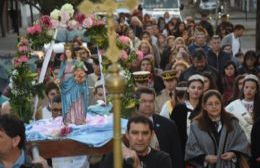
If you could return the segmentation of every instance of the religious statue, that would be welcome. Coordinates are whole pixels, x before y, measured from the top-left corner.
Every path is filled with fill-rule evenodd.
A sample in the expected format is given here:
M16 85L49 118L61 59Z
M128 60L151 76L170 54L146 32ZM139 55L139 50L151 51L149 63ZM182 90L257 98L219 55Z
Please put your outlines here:
M88 106L89 94L88 87L86 82L80 82L75 80L75 72L76 62L77 62L74 58L73 48L72 44L65 44L64 47L64 59L61 63L60 70L58 76L57 83L61 84L60 85L60 89L62 102L62 107L63 119L65 123L65 124L70 123L72 123L78 125L85 124L86 122L86 114Z

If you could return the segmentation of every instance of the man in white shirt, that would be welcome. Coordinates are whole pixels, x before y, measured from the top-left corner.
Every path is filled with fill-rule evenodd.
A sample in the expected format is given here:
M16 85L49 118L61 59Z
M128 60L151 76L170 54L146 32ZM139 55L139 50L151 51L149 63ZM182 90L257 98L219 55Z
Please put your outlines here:
M232 53L234 57L241 49L241 44L240 37L242 37L244 33L245 29L246 28L242 25L238 24L239 25L235 25L233 33L231 33L227 35L222 39L221 46L222 47L228 44L232 45Z

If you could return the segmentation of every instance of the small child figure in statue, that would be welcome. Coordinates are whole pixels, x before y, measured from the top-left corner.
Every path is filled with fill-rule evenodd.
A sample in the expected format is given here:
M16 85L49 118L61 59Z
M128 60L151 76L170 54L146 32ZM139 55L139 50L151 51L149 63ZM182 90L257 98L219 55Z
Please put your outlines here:
M57 81L56 82L60 84L60 88L62 104L62 109L63 119L65 123L65 124L72 123L78 125L85 124L86 122L86 114L88 106L89 98L89 92L88 87L86 82L81 82L81 80L86 76L82 74L79 81L76 81L74 73L75 73L74 69L76 66L76 61L74 58L73 46L70 44L65 44L64 49L64 53L65 59L61 63L61 65Z
M76 56L76 60L74 66L74 77L76 82L80 84L84 82L86 82L86 75L87 69L84 63L81 58L81 52L79 51L77 51L75 52Z

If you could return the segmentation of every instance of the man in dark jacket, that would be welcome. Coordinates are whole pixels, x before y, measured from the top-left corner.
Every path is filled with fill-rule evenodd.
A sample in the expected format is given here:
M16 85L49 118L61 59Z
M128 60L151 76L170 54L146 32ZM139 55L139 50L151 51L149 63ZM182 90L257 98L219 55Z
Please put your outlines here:
M147 117L153 122L154 130L155 134L153 142L155 148L156 148L169 154L171 158L172 162L172 167L175 168L183 168L184 166L183 151L181 151L181 147L179 135L177 129L177 128L174 122L166 118L159 115L155 114L155 93L152 89L146 88L140 88L137 92L137 97L139 101L138 113Z
M150 147L150 144L153 138L154 134L153 124L151 120L144 116L140 115L130 118L128 121L127 128L126 137L129 143L129 147L123 146L122 149L122 156L124 160L123 163L123 168L141 168L139 167L146 168L172 168L172 164L170 156L166 152L156 150ZM113 168L113 157L112 153L109 153L101 164L101 168Z
M197 27L195 30L194 34L194 38L195 38L193 43L188 46L188 49L191 55L194 55L195 51L200 48L202 48L207 55L209 50L210 49L208 45L207 44L207 33L205 29L201 27Z
M213 67L207 64L207 58L206 53L202 50L204 49L197 49L192 56L192 66L190 67L182 73L180 77L180 81L187 81L189 77L195 74L200 74L205 71L207 71L212 74L212 76L214 80L218 86L219 88L220 84L218 84L219 80L219 75L216 69Z
M207 57L208 65L212 66L213 67L221 74L223 73L225 64L230 60L231 60L232 55L229 55L221 50L221 40L219 36L218 35L214 35L211 39L210 44L211 50L209 50Z

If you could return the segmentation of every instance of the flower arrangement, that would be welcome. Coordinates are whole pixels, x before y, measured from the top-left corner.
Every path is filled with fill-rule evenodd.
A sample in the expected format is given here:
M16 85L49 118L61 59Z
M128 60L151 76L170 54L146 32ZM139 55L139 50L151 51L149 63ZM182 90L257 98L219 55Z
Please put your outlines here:
M12 114L16 115L17 116L25 122L27 122L27 123L32 119L33 111L32 107L33 103L33 99L36 94L37 94L41 97L43 97L43 84L37 84L36 85L37 81L38 74L31 71L29 67L28 63L30 56L30 45L28 39L24 37L21 37L19 42L17 46L17 52L16 57L14 61L14 66L13 70L11 74L11 85L10 104L12 108Z
M27 28L27 38L30 40L31 44L31 48L35 49L36 50L40 49L44 46L42 45L49 43L52 39L52 35L51 35L49 30L52 28L52 24L49 16L43 16L32 26Z
M97 16L92 15L90 16L85 18L83 22L83 27L87 28L86 29L86 31L85 35L90 38L90 42L93 44L95 44L100 48L104 49L107 48L108 44L107 28L105 25L105 20L104 20Z
M132 46L131 48L132 43L130 38L126 36L119 36L116 40L117 47L121 50L121 54L120 57L119 62L122 68L122 72L121 73L127 81L126 88L124 92L124 96L122 98L122 113L121 113L123 118L128 118L134 110L137 102L137 99L135 99L134 90L134 79L132 74L130 71L131 66L139 61L141 61L144 57L142 52L138 50L133 50ZM104 56L103 61L104 73L106 73L107 69L111 62L105 57Z

